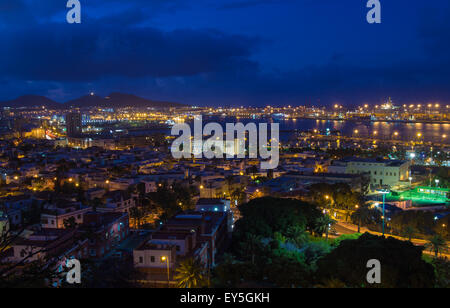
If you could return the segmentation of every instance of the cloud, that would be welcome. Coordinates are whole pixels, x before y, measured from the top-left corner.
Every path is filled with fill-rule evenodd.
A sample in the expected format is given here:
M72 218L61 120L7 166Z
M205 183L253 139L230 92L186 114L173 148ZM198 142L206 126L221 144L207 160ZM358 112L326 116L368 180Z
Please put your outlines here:
M375 44L354 51L355 45L345 46L346 41L339 42L325 26L319 30L313 20L309 20L308 36L288 28L303 25L280 19L278 24L270 24L265 20L251 20L251 25L241 30L231 26L236 20L227 20L222 31L201 28L197 23L190 23L192 16L199 16L214 25L217 8L237 10L221 13L229 19L249 12L244 8L295 2L269 0L203 1L192 8L190 2L179 0L110 0L82 1L83 19L82 25L69 25L64 22L66 11L64 0L0 0L0 85L0 99L12 98L21 94L46 94L61 102L93 90L106 95L112 91L132 92L149 98L184 102L193 104L234 105L252 104L256 105L309 104L341 102L346 103L377 102L391 96L398 102L436 100L450 100L450 53L450 14L444 8L424 11L420 21L411 22L409 39L416 43L409 51L408 39L396 37L383 29L399 25L389 24L389 6L385 5L386 21L381 27L369 29ZM319 6L331 14L342 14L344 20L348 8L342 9L334 0L318 1L303 0L301 6ZM265 32L284 33L278 44L283 47L265 54L273 65L264 65L264 60L258 52L263 51L272 43ZM299 63L308 62L308 49L319 54L318 64L301 67ZM322 52L315 44L329 40L330 53ZM275 69L280 62L293 62L289 70L282 71ZM306 47L293 56L289 51L293 43ZM331 25L343 34L350 30L343 23ZM235 35L226 31L257 33L259 28L262 37L247 34ZM355 38L366 35L366 31L352 29ZM273 7L265 7L263 13L270 14Z
M54 24L38 25L32 28L19 28L14 31L0 33L0 41L4 42L3 47L0 51L0 75L29 80L72 81L91 81L107 76L142 77L149 76L153 77L186 76L218 71L244 65L257 65L247 60L259 43L259 39L240 35L229 35L213 30L177 30L169 32L147 27L139 27L135 28L114 26L98 20L94 23L85 23L80 25Z
M242 0L238 1L228 2L221 6L222 9L237 9L246 8L263 5L282 4L292 2L292 0Z

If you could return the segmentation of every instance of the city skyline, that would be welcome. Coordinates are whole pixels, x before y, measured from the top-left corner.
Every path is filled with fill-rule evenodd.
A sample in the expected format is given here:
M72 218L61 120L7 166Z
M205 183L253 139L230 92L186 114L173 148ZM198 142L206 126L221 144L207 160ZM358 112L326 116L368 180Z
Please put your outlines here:
M51 0L43 3L21 0L5 2L0 8L0 36L5 47L0 58L0 101L7 101L26 94L43 95L57 101L67 101L93 92L103 97L114 91L131 93L153 100L172 101L190 105L211 106L320 105L331 106L336 103L354 107L363 103L377 104L391 96L398 104L436 102L446 104L450 99L449 78L445 73L449 69L448 46L448 2L435 0L432 4L421 1L382 2L382 24L368 24L365 19L367 11L366 2L344 5L330 1L202 1L194 3L185 3L177 0L165 1L129 1L125 4L118 1L98 1L94 4L82 1L82 24L66 24L66 4Z

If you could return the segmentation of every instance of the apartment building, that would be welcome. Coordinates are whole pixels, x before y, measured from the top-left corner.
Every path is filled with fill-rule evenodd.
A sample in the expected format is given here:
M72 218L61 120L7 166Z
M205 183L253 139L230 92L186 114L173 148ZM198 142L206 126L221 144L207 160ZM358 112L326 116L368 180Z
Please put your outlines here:
M60 201L56 203L48 204L44 205L43 211L41 215L41 226L44 228L53 228L60 229L65 228L64 223L73 220L77 224L83 224L84 215L91 210L91 207L83 206L80 202Z
M189 258L198 259L206 267L211 267L215 265L216 254L223 250L227 237L227 213L223 212L205 212L189 211L175 216L171 219L158 230L153 233L141 243L138 247L133 250L133 256L135 267L147 276L145 280L151 283L170 283L173 278L173 274L182 260Z

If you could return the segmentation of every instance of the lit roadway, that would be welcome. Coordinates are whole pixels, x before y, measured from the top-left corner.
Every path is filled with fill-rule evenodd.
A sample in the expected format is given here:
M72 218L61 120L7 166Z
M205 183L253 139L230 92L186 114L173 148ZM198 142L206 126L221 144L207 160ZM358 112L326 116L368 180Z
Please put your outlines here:
M344 222L338 222L332 227L339 234L336 236L330 236L332 237L336 237L343 234L353 234L357 232L358 226L350 223ZM413 238L411 241L414 245L419 246L423 246L429 242L426 240ZM371 231L364 227L360 227L360 233L368 232L368 233L380 236L382 235L382 233ZM405 241L409 239L402 237L388 234L384 234L388 237L392 237L401 240ZM434 252L429 252L431 250L427 249L422 252L427 254L434 255ZM446 253L440 253L440 255L445 257L450 258L450 254ZM447 252L450 246L450 242L447 242L447 248L446 246Z

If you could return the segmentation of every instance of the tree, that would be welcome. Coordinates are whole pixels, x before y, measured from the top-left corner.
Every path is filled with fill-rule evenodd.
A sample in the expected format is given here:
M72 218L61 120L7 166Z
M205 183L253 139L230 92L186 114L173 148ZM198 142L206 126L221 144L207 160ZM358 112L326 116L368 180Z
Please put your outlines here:
M243 189L235 189L231 194L231 201L237 201L237 204L240 205L244 203L247 197L247 196Z
M65 229L71 229L76 228L77 224L75 219L73 216L69 218L64 220L63 223Z
M281 254L271 258L272 262L266 265L264 269L264 275L269 281L273 283L278 287L286 288L299 287L307 287L309 283L309 279L310 273L309 268L302 259L296 258L291 255Z
M257 235L251 233L247 233L249 234L246 234L245 240L242 244L243 252L244 255L251 256L251 263L255 265L255 257L258 247L261 246L261 237Z
M395 214L391 217L390 226L397 234L401 234L407 225L408 226L413 227L416 231L416 233L420 233L425 235L429 235L433 234L433 229L435 225L434 214L429 212L421 211L402 211Z
M251 200L250 202L240 205L239 210L242 216L235 224L235 229L233 233L234 242L243 241L247 233L250 233L271 239L276 231L286 236L290 227L296 226L305 231L308 229L313 230L316 223L316 219L322 215L314 204L307 203L294 199L266 197Z
M286 232L286 237L288 241L294 244L298 247L299 247L308 241L308 237L307 233L303 229L296 225L294 226L289 226Z
M205 268L198 259L188 258L180 263L176 270L176 274L175 278L177 281L177 286L180 288L196 288L203 287L208 285L208 281L207 276L205 273Z
M448 260L441 258L437 258L433 259L432 264L434 266L436 278L436 283L435 287L438 288L450 288L450 262L448 262Z
M58 247L36 247L28 246L27 249L22 250L20 259L13 262L7 261L0 259L0 288L31 287L43 287L48 286L48 282L58 278L59 279L57 271L55 269L59 261L59 258L51 254L51 250ZM23 225L14 231L10 228L0 234L0 255L6 255L18 241L22 241L26 235L26 231L31 225ZM7 223L11 226L11 220ZM42 231L45 235L45 230Z
M428 288L434 286L435 276L433 267L422 259L422 255L423 247L415 246L410 242L398 240L391 237L386 238L365 233L357 239L342 240L339 245L327 255L319 259L317 263L318 269L316 275L319 282L326 283L327 280L336 279L340 281L347 287L396 288ZM368 283L366 277L368 272L367 262L372 259L380 260L381 265L381 275L382 279L380 284L372 284Z
M260 280L259 274L260 270L258 266L249 262L244 262L228 258L224 260L224 262L220 263L214 268L213 273L213 277L214 287L237 287L244 282Z
M437 234L435 235L429 239L429 241L426 246L432 251L434 252L436 258L437 258L439 253L446 247L446 243L444 239L441 235Z
M357 210L353 212L351 216L351 220L353 223L358 225L358 233L360 233L360 230L361 226L365 226L376 225L381 221L381 215L380 211L373 209L368 208L366 205L361 205Z
M408 226L410 225L406 226L403 230L403 235L408 238L408 239L411 243L412 238L417 231L416 230L413 226Z
M317 225L315 230L316 232L317 233L321 235L324 233L326 234L326 239L328 242L329 231L332 225L336 223L336 221L332 219L329 215L325 215L323 216L318 218L317 221Z
M449 240L450 240L450 214L445 216L440 219L436 220L433 230L436 234L440 234L444 239Z

